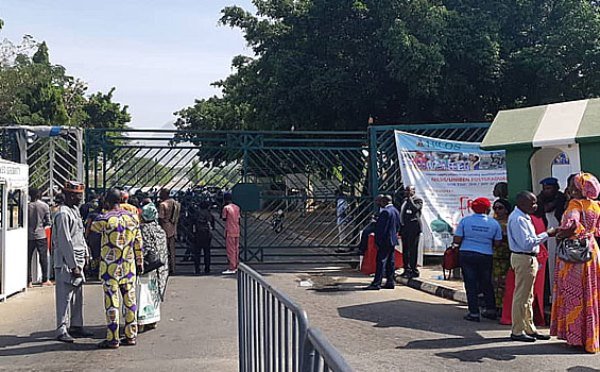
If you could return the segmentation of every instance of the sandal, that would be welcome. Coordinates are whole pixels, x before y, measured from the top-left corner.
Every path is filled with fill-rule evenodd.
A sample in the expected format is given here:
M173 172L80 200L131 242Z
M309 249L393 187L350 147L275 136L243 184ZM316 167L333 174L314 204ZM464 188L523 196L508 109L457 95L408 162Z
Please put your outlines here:
M98 348L103 349L115 349L119 348L119 343L106 340L104 340L98 344Z
M121 339L121 344L124 346L135 346L137 342L136 339L137 338L125 338Z

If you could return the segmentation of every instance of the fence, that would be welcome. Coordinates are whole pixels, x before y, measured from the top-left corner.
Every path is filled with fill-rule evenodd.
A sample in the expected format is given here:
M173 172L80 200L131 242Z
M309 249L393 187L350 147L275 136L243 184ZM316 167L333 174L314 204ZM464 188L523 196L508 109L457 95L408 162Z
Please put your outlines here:
M339 353L318 330L310 328L306 312L284 294L271 286L262 276L245 264L240 264L238 268L238 310L239 366L241 372L254 371L281 371L304 372L331 371L338 372L351 370Z

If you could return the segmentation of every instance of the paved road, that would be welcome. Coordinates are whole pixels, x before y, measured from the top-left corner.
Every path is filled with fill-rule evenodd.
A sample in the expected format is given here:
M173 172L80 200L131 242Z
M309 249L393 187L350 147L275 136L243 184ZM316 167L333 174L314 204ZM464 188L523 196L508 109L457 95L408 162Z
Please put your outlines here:
M383 290L376 292L359 290L371 279L348 272L333 272L325 274L283 273L269 272L268 280L287 293L307 310L310 322L321 329L329 339L342 353L352 367L359 371L520 371L600 371L600 355L589 355L567 347L561 341L537 342L533 344L519 344L508 340L509 328L489 321L477 324L461 320L466 311L464 306L405 287L400 286L393 290ZM298 280L308 278L316 284L310 289L298 286Z
M122 347L117 350L98 350L95 345L105 336L101 288L98 284L87 285L85 289L85 321L95 333L94 338L81 340L73 345L69 345L53 341L54 315L54 299L53 288L36 288L12 298L5 303L0 303L0 370L13 371L51 371L84 370L96 371L110 369L129 371L237 371L237 323L236 282L233 277L190 277L176 276L169 281L167 300L161 308L162 318L157 329L140 335L136 347Z

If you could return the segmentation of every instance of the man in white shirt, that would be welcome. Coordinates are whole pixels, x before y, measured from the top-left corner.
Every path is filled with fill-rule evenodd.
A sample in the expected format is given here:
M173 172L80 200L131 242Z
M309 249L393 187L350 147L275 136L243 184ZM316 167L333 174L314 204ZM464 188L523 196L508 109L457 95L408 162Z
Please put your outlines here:
M537 197L529 191L522 191L517 196L516 200L517 206L509 216L507 228L509 245L511 252L511 266L515 273L515 288L512 306L512 328L511 339L515 341L532 342L539 340L549 340L550 336L539 334L533 322L532 310L534 281L539 267L537 259L541 243L546 242L548 238L556 235L557 230L551 227L548 231L537 235L529 215L534 213L537 208Z

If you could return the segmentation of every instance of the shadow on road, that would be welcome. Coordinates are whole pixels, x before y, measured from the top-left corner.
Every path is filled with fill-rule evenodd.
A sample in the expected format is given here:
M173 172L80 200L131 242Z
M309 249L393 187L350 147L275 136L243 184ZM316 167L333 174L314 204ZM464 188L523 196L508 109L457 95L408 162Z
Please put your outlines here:
M509 361L514 359L518 356L537 356L546 355L550 356L559 355L576 355L581 354L582 356L586 354L583 349L569 348L564 344L551 343L519 344L511 342L512 346L502 347L493 347L459 351L453 352L445 352L436 354L436 356L451 359L456 359L462 362L482 362L486 359L501 361Z

